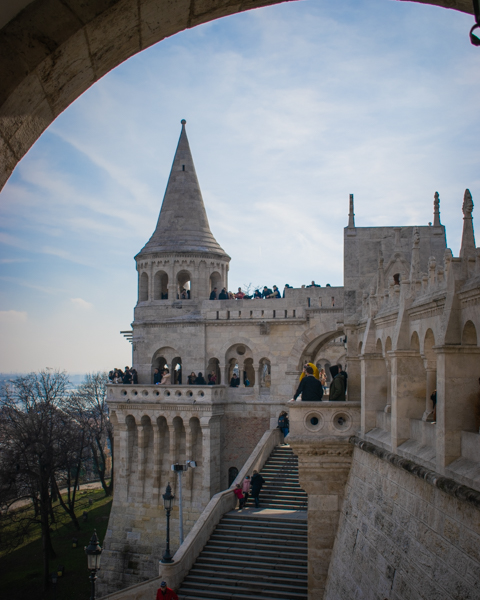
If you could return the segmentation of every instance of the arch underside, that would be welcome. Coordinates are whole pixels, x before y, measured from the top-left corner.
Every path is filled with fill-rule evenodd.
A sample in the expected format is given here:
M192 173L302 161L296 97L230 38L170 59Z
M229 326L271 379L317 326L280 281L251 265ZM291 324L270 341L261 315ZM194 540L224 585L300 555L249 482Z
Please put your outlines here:
M16 165L54 119L87 89L107 73L130 57L164 39L186 29L226 16L252 9L281 3L288 0L212 0L207 3L203 0L92 0L87 3L81 0L35 0L1 29L0 46L0 189L4 186ZM472 14L474 6L470 0L430 0L423 3L449 8Z

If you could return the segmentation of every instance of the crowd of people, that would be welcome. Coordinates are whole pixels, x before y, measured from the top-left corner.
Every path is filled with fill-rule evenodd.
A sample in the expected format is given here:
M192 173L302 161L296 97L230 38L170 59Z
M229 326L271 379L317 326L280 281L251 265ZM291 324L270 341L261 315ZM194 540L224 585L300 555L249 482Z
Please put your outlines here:
M247 474L241 485L237 483L233 491L239 501L239 511L246 507L249 497L253 498L256 508L259 508L260 504L260 493L265 481L261 475L254 469L251 479Z
M273 289L271 289L267 286L264 286L262 291L260 288L256 289L252 295L249 295L242 291L241 287L239 287L237 293L229 291L228 292L225 286L219 293L218 288L214 287L210 294L210 300L221 300L236 299L243 300L256 299L279 298L285 297L285 289L292 287L285 283L285 288L282 296L277 286L273 284Z
M283 293L281 293L277 286L273 284L273 290L267 286L256 288L253 293L254 294L249 295L246 293L239 287L236 293L229 291L224 286L219 293L218 287L214 287L210 294L209 300L232 300L237 299L241 300L258 299L285 298L285 293L287 289L294 289L289 284L285 284ZM321 287L321 285L315 283L313 280L310 285L302 286L308 288L317 287ZM331 287L329 283L325 287Z
M326 374L324 369L319 370L313 363L306 363L303 368L299 384L293 398L294 402L301 396L302 401L321 401L326 390ZM342 364L330 366L330 371L332 378L329 390L329 401L345 401L348 375L342 368Z
M117 368L115 368L109 371L108 378L111 384L138 384L138 376L137 372L135 368L126 366L124 370Z

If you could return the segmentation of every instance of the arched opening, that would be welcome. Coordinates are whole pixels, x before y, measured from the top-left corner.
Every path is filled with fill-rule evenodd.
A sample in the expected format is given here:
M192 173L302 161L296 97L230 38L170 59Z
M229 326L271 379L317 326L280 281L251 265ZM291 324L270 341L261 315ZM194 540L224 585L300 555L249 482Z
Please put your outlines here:
M168 275L163 271L156 271L154 278L154 300L163 300L168 299Z
M187 460L186 451L186 433L184 423L182 418L177 416L173 419L174 439L174 453L173 458L175 463L183 463Z
M210 292L214 290L216 287L217 291L217 299L223 287L223 280L221 275L219 272L215 271L210 276Z
M142 495L149 488L152 482L153 472L151 465L153 462L153 430L151 420L146 414L141 417L141 434L139 440L139 482L142 488Z
M207 370L207 383L211 385L221 385L221 375L219 361L217 358L210 358L208 363Z
M228 487L230 487L232 485L239 473L238 468L234 467L230 467L228 471Z
M137 447L137 428L135 419L133 415L127 415L125 421L127 429L127 447L128 451L126 469L127 485L130 486L132 482L131 479L136 470L138 456Z
M186 477L186 488L191 500L193 499L194 490L197 489L197 481L199 485L203 478L203 470L202 453L203 449L202 438L202 432L200 422L197 417L191 417L188 423L187 450L187 460L194 460L196 463L196 468L189 468L185 475Z
M177 299L187 300L191 298L192 291L191 288L191 274L185 270L181 270L177 275Z
M255 375L253 372L253 354L249 347L242 343L238 343L231 346L226 353L225 359L226 369L226 383L232 387L243 387L245 380L244 371L245 373L248 365L250 382L255 380ZM234 375L239 378L238 382L238 386L232 386L232 379ZM250 375L253 379L250 380Z
M156 490L157 498L157 502L161 504L161 496L163 485L166 482L170 480L170 469L171 463L169 459L170 434L168 424L164 415L157 418L158 437L156 459L158 464L154 464L154 490Z
M242 383L247 387L253 387L255 384L255 370L253 364L253 358L247 358L244 363L244 371L242 377Z
M140 276L139 283L139 302L143 302L148 301L148 293L149 281L148 274L144 272L142 272Z
M477 336L476 329L474 323L469 319L465 324L462 332L462 336L461 341L462 345L466 345L477 346Z
M171 368L171 382L174 384L182 385L182 361L181 357L176 357L172 359Z
M429 328L425 334L424 343L424 350L423 354L424 358L424 364L426 372L426 398L425 411L423 419L426 420L436 421L436 400L437 378L437 366L436 355L433 349L435 345L435 339L432 329Z
M418 332L414 331L411 337L410 344L410 349L415 351L419 351L420 350L420 346Z

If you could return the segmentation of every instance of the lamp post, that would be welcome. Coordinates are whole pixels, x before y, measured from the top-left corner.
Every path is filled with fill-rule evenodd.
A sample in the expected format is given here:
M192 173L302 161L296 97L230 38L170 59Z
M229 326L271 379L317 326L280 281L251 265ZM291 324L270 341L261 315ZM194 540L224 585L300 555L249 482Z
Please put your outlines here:
M161 563L167 564L173 562L173 560L170 551L170 513L172 509L173 504L174 496L171 492L171 486L168 482L165 494L163 494L164 506L166 513L167 524L166 535L166 547Z
M187 460L185 465L177 463L171 466L171 470L178 474L179 490L179 537L180 545L183 544L184 539L183 530L183 513L182 490L182 478L183 472L185 472L190 468L196 468L197 465L195 461L191 460Z
M99 544L96 532L95 530L90 540L89 545L85 547L85 552L87 556L88 568L90 570L91 596L90 600L95 600L95 589L96 573L100 566L100 561L101 557L102 549Z

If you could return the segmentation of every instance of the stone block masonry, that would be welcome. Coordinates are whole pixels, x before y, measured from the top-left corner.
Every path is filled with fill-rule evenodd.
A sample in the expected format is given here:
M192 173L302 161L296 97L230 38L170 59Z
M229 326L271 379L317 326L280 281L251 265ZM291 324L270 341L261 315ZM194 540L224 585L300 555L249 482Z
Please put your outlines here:
M480 596L480 512L474 504L457 498L374 455L355 447L351 471L347 484L337 537L334 547L324 600L334 600L360 597L364 600L411 600L415 599L436 600L478 600Z

